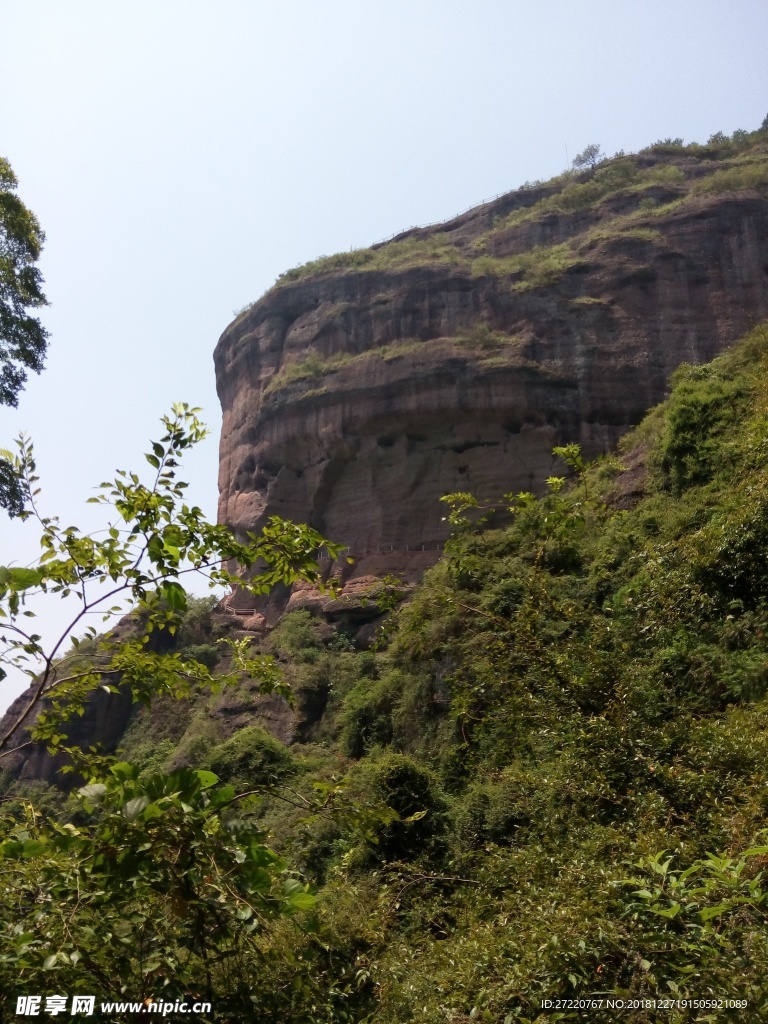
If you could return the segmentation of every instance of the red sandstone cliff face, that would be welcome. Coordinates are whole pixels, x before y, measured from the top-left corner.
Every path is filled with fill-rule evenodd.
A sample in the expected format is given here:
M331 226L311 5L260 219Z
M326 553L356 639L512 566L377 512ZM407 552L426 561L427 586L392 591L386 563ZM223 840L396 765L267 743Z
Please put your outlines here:
M309 607L367 640L377 620L376 579L393 572L415 582L436 557L446 535L439 498L450 491L470 491L483 498L540 487L553 470L552 446L578 440L588 456L601 453L664 396L669 375L683 361L706 362L768 314L768 145L768 138L727 160L686 153L615 160L591 175L513 192L441 226L407 232L388 245L324 261L288 275L224 331L215 353L218 390L224 411L220 471L220 519L241 531L255 529L271 513L311 523L329 537L347 544L355 558L342 596L333 601L306 588L275 594L260 609L272 622L285 608ZM226 735L255 718L287 743L320 711L308 704L294 713L276 698L253 699L247 687L223 694L212 713ZM116 747L131 713L130 696L97 693L84 718L73 723L72 738ZM53 779L58 763L38 747L5 767L14 777ZM616 503L631 505L642 485L642 461L629 467ZM247 630L257 630L266 620L259 614L237 620ZM254 610L240 593L229 604Z
M663 398L670 373L683 361L706 362L768 312L768 200L763 189L709 190L698 185L713 169L703 160L658 161L647 157L634 160L634 184L573 213L546 209L561 183L512 193L439 227L405 233L389 245L359 255L361 264L329 269L322 263L306 276L279 283L226 329L215 351L217 383L224 414L220 469L220 520L250 531L272 513L310 523L334 540L347 544L356 560L352 577L393 572L414 579L434 560L445 533L439 497L460 489L488 499L509 491L536 490L553 471L552 446L576 440L590 457L612 448L620 434Z

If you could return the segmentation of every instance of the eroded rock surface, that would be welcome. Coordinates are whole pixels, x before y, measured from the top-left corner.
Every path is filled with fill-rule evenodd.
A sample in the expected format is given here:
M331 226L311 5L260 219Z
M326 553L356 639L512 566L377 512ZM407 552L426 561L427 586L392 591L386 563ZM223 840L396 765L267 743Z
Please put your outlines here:
M673 170L688 183L625 190L576 213L546 213L514 223L520 211L546 199L554 185L512 193L441 226L408 232L370 255L364 265L315 270L307 276L279 283L226 329L215 351L217 386L223 409L219 517L239 531L254 530L272 513L307 523L349 548L356 561L350 579L397 573L413 582L436 559L446 535L441 496L467 490L486 500L510 491L537 490L555 469L552 446L575 441L592 457L612 448L620 434L663 398L671 372L683 361L706 362L768 313L768 200L757 190L698 194L689 184L709 169L689 159ZM639 174L655 174L653 159L634 161ZM269 602L267 616L287 607L286 594ZM248 607L245 595L235 595L234 606Z

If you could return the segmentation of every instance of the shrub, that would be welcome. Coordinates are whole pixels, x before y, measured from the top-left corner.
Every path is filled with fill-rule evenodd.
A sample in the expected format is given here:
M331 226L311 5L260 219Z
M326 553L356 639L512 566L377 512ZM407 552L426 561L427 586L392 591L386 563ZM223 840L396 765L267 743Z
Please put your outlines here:
M198 598L190 595L187 600L187 606L182 615L176 635L178 645L182 648L190 644L202 643L208 641L214 633L213 614L218 605L218 599L214 596Z
M155 744L149 744L132 750L133 763L140 769L142 780L147 779L152 775L164 772L176 749L176 744L171 740L167 739Z
M637 165L633 160L621 159L612 161L596 170L592 180L607 188L614 189L624 187L636 179L637 171Z
M363 766L359 780L373 796L399 814L398 820L375 826L375 856L385 860L407 860L435 854L440 847L440 840L445 830L445 801L439 793L429 771L412 757L389 751Z
M768 599L768 496L763 488L755 488L754 492L732 508L725 510L700 531L694 550L697 556L692 561L693 578L709 591L717 594L724 602L738 600L740 607L754 607L761 601Z
M387 745L392 741L393 731L392 714L402 686L402 679L398 673L390 673L379 680L362 679L349 693L344 701L340 717L341 723L341 747L346 755L360 759L372 746Z
M375 251L368 248L363 248L331 255L323 255L314 260L280 274L277 280L277 284L284 284L299 280L309 276L346 270L362 268L375 258Z
M317 617L306 610L298 610L285 615L270 636L269 643L271 650L299 663L314 663L323 646L320 632L321 624Z
M220 649L216 644L206 643L190 645L183 650L182 655L183 660L195 661L211 669L218 663L221 653Z
M249 789L268 786L295 773L296 766L290 750L259 726L249 726L233 734L231 738L214 748L208 755L208 766L222 780L233 784L237 789Z
M658 451L657 459L664 481L677 493L694 484L699 484L708 480L719 464L720 456L718 438L733 419L734 408L745 396L744 382L722 377L715 366L693 367L684 363L673 376L674 389L668 404L664 431Z
M490 842L498 844L509 844L525 836L535 814L536 788L519 776L496 781L492 780L474 784L461 802L456 817L456 833L462 847L481 848Z
M716 194L741 191L747 189L755 189L759 191L768 190L768 162L742 164L718 171L701 179L695 186L694 191L699 193L710 194Z

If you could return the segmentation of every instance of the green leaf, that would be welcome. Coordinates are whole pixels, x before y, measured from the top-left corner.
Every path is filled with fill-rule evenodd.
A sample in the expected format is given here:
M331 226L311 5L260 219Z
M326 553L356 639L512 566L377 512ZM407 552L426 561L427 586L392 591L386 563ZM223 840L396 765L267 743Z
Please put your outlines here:
M80 788L78 794L85 799L89 800L100 801L106 795L106 786L101 783L93 783Z
M726 912L732 908L728 903L723 903L719 905L705 908L698 912L698 916L703 923Z
M208 789L215 785L219 781L219 777L212 772L204 770L197 770L195 774L200 782L201 789Z
M15 590L24 590L35 586L40 583L44 570L39 569L21 568L12 568L7 570L7 574L6 578L9 586Z
M679 915L682 909L679 903L674 902L668 909L653 908L652 912L657 915L669 919L673 919Z
M169 608L173 610L184 611L187 606L187 598L186 593L183 588L178 582L171 580L165 580L162 585L162 590L163 596Z
M27 858L35 857L42 853L47 851L48 848L46 844L38 840L30 839L23 842L23 856Z
M211 806L221 806L232 801L236 794L234 786L230 784L226 784L211 795Z
M419 821L423 819L427 816L428 812L427 810L420 810L407 817L403 819L403 823L411 823Z
M291 907L298 911L307 911L312 909L316 906L317 900L313 894L304 891L292 895L286 898L285 902Z
M129 821L134 821L138 816L150 803L150 799L145 795L134 798L126 802L122 809L123 816Z

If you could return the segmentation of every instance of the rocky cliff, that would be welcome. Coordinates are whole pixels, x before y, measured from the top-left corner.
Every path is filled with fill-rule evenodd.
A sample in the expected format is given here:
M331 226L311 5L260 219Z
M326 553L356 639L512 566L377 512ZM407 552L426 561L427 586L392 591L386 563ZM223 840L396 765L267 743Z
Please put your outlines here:
M604 451L664 395L671 372L683 361L706 362L755 322L768 318L768 133L759 132L742 142L702 146L657 145L634 157L617 157L583 174L521 188L444 224L405 232L386 244L318 260L284 274L270 291L232 323L221 337L215 355L218 388L224 412L220 470L220 518L241 532L254 529L271 513L306 522L348 546L355 562L328 568L344 575L344 593L335 601L307 589L277 592L259 606L239 593L227 601L231 611L246 612L220 627L236 636L274 622L286 608L310 608L365 642L380 614L376 581L394 573L413 583L438 556L445 534L440 496L458 490L493 499L508 491L537 490L553 471L552 446L577 440L591 456ZM320 716L328 691L326 682L301 690L296 714L276 698L253 698L247 687L225 693L204 714L223 737L254 720L288 743ZM116 748L132 713L129 694L98 694L70 730L73 740ZM54 780L59 763L40 747L22 749L4 767L10 777ZM630 466L623 476L624 498L633 505L643 466ZM7 727L24 704L21 697L3 719ZM182 734L189 722L175 710L174 721ZM389 598L399 589L385 582Z
M536 490L553 471L552 446L575 440L592 457L612 447L621 433L664 397L670 374L680 363L706 361L768 314L768 140L761 135L740 148L657 146L633 158L617 157L589 171L514 191L444 224L405 232L386 244L316 261L283 275L273 288L225 329L214 354L222 414L219 518L239 531L255 529L271 513L310 523L331 538L349 545L357 581L393 572L414 580L436 558L445 534L439 498L456 490L490 499L508 491ZM266 609L272 616L286 606L287 594ZM242 594L233 603L248 607Z

